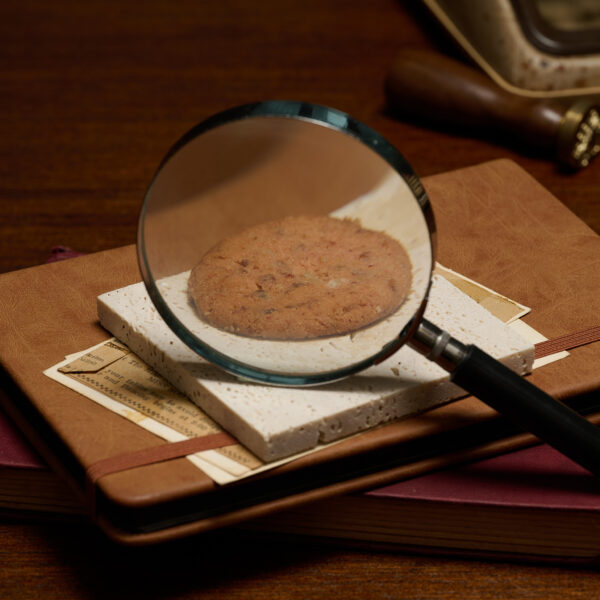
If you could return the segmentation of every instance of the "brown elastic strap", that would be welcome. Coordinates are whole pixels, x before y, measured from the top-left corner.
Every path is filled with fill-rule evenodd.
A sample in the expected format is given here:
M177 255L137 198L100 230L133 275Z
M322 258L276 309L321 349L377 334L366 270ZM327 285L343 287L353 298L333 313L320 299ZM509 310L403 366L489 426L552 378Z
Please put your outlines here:
M193 454L197 452L214 449L239 443L236 439L224 432L193 438L177 442L163 444L128 453L115 456L100 460L89 466L86 471L86 493L92 516L95 514L95 484L103 476L133 468L160 462Z
M588 329L535 344L534 350L536 359L558 352L568 350L600 340L600 325Z

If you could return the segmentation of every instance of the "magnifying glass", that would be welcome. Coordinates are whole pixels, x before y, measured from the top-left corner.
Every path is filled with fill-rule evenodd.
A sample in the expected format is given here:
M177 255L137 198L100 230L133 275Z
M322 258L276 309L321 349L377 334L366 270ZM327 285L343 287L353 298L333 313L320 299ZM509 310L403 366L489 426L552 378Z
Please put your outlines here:
M137 249L142 276L153 305L174 333L201 357L244 379L270 385L293 386L317 385L347 377L382 361L406 343L447 370L453 382L512 419L589 470L600 475L600 433L596 427L476 347L462 343L423 318L431 283L435 249L435 224L430 202L419 180L399 151L374 130L339 110L304 102L270 101L236 107L213 116L191 129L174 145L163 160L147 192L140 215Z

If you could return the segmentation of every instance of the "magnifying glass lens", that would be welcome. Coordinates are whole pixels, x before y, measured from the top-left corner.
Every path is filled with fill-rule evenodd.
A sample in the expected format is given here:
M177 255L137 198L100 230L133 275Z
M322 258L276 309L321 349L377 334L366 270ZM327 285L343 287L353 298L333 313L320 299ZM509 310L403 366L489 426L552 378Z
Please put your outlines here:
M265 102L226 111L197 126L178 142L163 161L146 195L140 220L138 250L143 277L154 304L174 332L198 354L234 374L259 381L285 385L315 384L337 379L363 369L401 345L416 317L423 311L433 269L432 224L428 201L414 173L396 149L371 129L335 109L295 102Z

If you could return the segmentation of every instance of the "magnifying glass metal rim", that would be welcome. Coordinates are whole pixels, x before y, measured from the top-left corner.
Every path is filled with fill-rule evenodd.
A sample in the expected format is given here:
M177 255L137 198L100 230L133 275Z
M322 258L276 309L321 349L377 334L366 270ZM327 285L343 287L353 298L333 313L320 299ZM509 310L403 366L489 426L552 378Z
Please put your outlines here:
M392 144L373 129L342 111L329 107L307 102L284 100L271 100L246 104L228 109L209 117L185 133L169 150L159 165L145 195L138 222L137 239L137 257L142 278L151 301L164 321L188 347L203 358L237 377L264 384L284 386L306 386L323 384L348 377L382 361L399 349L412 334L421 320L427 302L431 277L429 272L428 279L429 283L417 312L403 329L374 355L339 369L316 373L288 374L260 369L234 359L216 350L193 335L169 308L156 285L145 249L145 220L147 215L150 193L162 169L179 150L209 130L243 119L276 117L301 120L332 129L356 139L383 159L399 174L411 191L422 212L429 235L433 269L436 241L435 219L429 199L418 177L404 157Z

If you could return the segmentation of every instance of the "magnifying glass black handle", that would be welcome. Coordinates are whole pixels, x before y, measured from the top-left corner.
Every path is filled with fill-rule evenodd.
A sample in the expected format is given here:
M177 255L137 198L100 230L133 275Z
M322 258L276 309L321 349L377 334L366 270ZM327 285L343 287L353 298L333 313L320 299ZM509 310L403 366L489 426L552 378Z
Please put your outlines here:
M411 342L413 347L448 370L452 381L479 399L541 439L595 475L600 477L600 429L570 408L556 400L504 365L475 346L462 344L434 325L425 320L420 325Z

